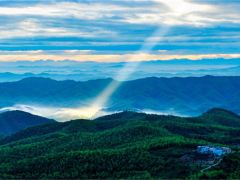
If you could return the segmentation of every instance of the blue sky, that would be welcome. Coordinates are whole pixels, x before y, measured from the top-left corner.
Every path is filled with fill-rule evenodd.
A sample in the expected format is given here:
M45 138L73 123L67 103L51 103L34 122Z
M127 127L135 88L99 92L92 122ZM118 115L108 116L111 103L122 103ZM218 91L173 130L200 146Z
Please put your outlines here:
M14 0L8 1L0 0L0 61L29 60L49 59L56 60L62 60L67 59L83 61L91 60L96 61L126 61L130 58L134 60L169 59L178 58L185 58L194 59L223 57L225 58L240 57L240 0L234 0L142 0L52 0ZM146 52L142 47L148 37L151 37L152 48ZM167 29L165 33L153 34L157 29ZM133 58L131 54L138 53Z

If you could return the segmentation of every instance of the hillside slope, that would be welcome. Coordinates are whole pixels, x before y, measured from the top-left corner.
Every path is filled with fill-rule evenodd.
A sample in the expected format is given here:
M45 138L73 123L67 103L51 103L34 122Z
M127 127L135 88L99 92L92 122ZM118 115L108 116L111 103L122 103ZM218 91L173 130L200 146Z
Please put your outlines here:
M240 100L236 98L240 96L240 77L221 77L206 76L202 77L176 78L153 78L155 77L123 82L119 89L111 96L106 105L108 111L137 110L148 110L148 109L172 114L191 115L197 115L202 113L213 107L219 107L231 110L237 113L240 113L240 107L239 109ZM12 106L16 104L28 104L58 107L77 107L81 106L85 107L92 100L103 91L105 87L111 83L112 79L102 79L83 82L69 81L57 81L49 79L39 78L28 78L16 82L0 83L0 100L1 98L0 107Z
M42 117L34 115L21 111L9 111L1 113L0 114L0 134L3 135L8 135L12 134L29 127L44 124L54 122L54 120L52 120Z
M236 125L236 121L240 121L240 117L232 112L221 109L212 109L201 116L192 118L186 118L171 116L148 115L143 113L125 112L102 117L92 121L86 120L78 120L62 123L52 123L26 129L6 138L1 140L0 153L0 178L53 178L57 179L61 178L68 179L76 178L84 179L129 178L162 178L166 179L181 178L195 178L206 177L218 178L220 174L222 178L232 177L239 178L236 173L240 170L240 161L235 161L236 166L226 171L222 167L226 166L226 163L232 162L232 156L237 156L239 159L239 149L236 145L240 140L240 125ZM200 169L205 167L204 165L196 166L196 164L183 163L181 157L194 151L198 145L226 146L234 149L234 153L230 156L226 156L222 163L216 169L211 169L205 173L201 173ZM222 114L229 121L227 125L216 120L216 117L221 117ZM215 174L210 172L214 170Z

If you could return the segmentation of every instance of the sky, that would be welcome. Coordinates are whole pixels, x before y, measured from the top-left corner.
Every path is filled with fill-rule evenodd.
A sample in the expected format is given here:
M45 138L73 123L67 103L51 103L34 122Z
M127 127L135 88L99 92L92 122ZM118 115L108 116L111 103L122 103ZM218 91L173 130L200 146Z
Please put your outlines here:
M149 60L160 60L179 59L186 58L195 60L207 58L240 58L240 1L238 0L10 0L0 0L0 61L37 60L61 60L96 61L104 62L127 61L130 59L134 61ZM144 50L144 44L150 36L149 44L153 43L150 49ZM165 33L155 33L164 29Z

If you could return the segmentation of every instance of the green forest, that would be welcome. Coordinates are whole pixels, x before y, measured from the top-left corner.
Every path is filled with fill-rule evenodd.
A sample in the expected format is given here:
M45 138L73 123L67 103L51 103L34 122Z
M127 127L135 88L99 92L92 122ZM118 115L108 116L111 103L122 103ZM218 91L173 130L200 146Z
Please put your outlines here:
M232 112L222 109L215 109L210 110L198 117L183 117L159 115L155 115L131 112L128 111L98 118L94 120L76 120L62 123L54 122L25 129L10 136L2 137L0 141L0 178L17 179L98 179L113 179L117 178L140 179L171 179L175 178L188 179L240 179L240 117ZM208 166L205 164L193 163L187 163L182 160L183 155L194 153L199 145L227 147L231 148L232 152L222 157L220 163L204 172L200 171Z

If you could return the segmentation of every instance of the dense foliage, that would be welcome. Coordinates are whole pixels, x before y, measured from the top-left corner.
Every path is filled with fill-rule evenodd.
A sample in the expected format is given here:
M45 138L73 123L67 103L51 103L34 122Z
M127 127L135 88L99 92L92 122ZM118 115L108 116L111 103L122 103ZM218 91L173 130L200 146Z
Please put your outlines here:
M239 151L240 133L240 117L230 112L220 109L212 109L199 117L193 118L184 118L172 116L164 116L152 115L130 112L125 112L99 118L93 121L85 120L78 120L62 123L53 123L27 129L19 132L12 136L1 139L0 154L0 178L16 178L20 179L25 178L62 178L66 179L75 178L159 178L210 178L214 179L219 178L240 178L240 155ZM229 155L225 156L221 163L217 166L210 169L204 173L200 171L202 167L196 164L184 163L181 159L182 156L195 150L198 145L209 145L227 146L235 150Z

